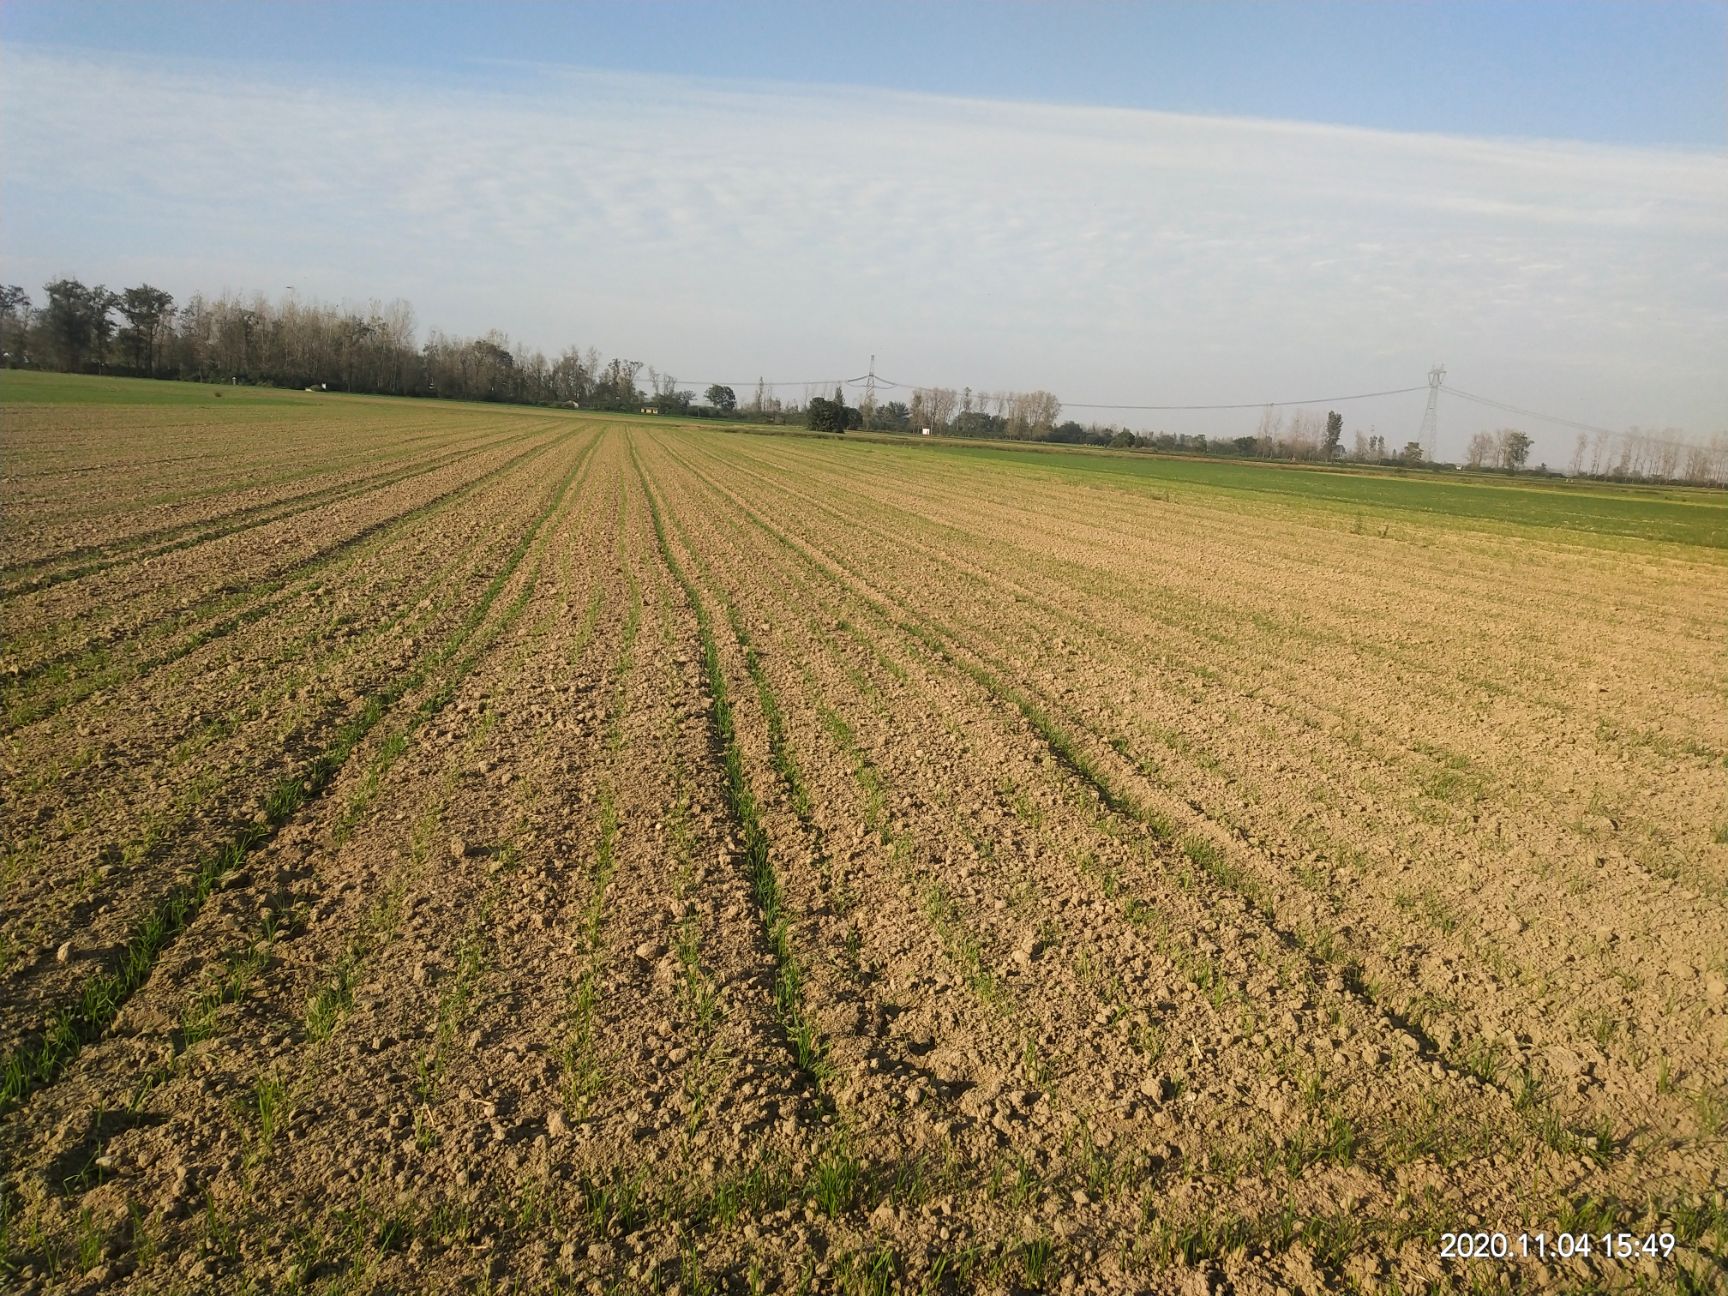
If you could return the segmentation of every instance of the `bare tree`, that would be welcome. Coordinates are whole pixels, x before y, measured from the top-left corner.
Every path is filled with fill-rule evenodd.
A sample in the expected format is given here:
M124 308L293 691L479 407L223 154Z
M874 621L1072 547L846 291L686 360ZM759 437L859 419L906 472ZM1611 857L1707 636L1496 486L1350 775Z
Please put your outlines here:
M551 367L549 378L553 399L562 404L574 403L579 405L588 399L595 376L587 366L579 350L573 346L565 349Z
M32 311L30 295L18 285L0 285L0 350L7 363L20 363L24 358Z
M1283 422L1283 414L1275 412L1273 406L1269 405L1263 410L1256 433L1258 445L1258 454L1263 457L1271 457L1278 443Z
M1007 423L1006 434L1012 439L1038 439L1047 436L1060 416L1061 404L1051 392L1041 390L1030 392L1006 394L994 397L999 409L1005 406L1007 410Z
M928 426L937 434L948 432L952 420L960 410L961 403L959 394L952 388L924 388L915 390L913 400L913 423L920 428Z
M1683 472L1685 480L1691 484L1723 486L1728 484L1728 433L1718 433L1713 435L1707 445L1694 443L1687 447Z
M1061 403L1053 393L1040 389L1027 394L1028 406L1028 415L1036 437L1045 437L1053 429L1061 414Z
M1289 457L1303 459L1319 458L1322 441L1324 422L1321 415L1311 410L1297 410L1291 419L1286 439Z
M1683 447L1682 434L1679 429L1665 428L1657 447L1658 464L1657 473L1663 480L1672 481L1677 479Z

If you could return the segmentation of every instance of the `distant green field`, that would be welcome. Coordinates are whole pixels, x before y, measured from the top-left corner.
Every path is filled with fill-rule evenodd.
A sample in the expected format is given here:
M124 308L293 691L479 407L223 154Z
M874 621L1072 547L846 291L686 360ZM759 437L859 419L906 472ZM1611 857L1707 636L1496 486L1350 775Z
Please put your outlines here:
M1148 487L1197 486L1249 497L1268 497L1382 518L1390 513L1414 514L1513 527L1652 540L1728 549L1728 493L1680 487L1629 487L1594 483L1518 482L1472 476L1450 477L1223 460L1215 461L1122 452L1037 448L1027 450L922 439L906 446L906 452L940 453L999 463L1015 463L1056 476L1102 475L1143 480Z
M1676 543L1728 550L1728 493L1676 487L1629 487L1589 483L1512 481L1472 476L1455 477L1190 458L1064 447L872 436L847 439L844 444L891 453L933 453L1068 478L1106 476L1149 489L1199 488L1364 516L1365 525L1397 516L1465 521L1495 528L1524 528L1566 538L1600 537ZM184 405L205 407L276 406L394 402L403 398L345 396L266 388L0 370L0 404ZM702 422L697 427L783 435L797 430ZM671 420L639 416L605 415L606 420L665 425ZM489 409L545 414L527 407L484 406Z
M0 405L183 406L211 410L233 409L237 406L276 407L265 418L292 417L292 409L344 409L343 417L364 418L366 407L416 405L431 410L456 408L535 417L569 412L540 407L468 401L434 401L411 398L263 387L0 369ZM641 417L608 415L609 420ZM646 421L663 425L664 420L650 417Z
M0 371L0 402L26 404L167 405L209 405L219 399L246 404L294 404L317 399L304 392L279 389L57 373L9 369Z

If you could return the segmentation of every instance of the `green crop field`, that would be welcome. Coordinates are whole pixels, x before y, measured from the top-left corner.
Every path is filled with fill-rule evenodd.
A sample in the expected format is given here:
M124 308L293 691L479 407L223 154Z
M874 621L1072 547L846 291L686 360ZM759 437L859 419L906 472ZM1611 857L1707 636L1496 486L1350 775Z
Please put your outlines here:
M1193 458L1111 450L920 441L908 443L907 451L962 456L1051 474L1054 479L1080 480L1099 473L1153 490L1194 487L1297 504L1310 504L1348 514L1355 510L1378 521L1399 514L1434 514L1442 527L1450 519L1515 528L1597 535L1668 541L1714 548L1728 548L1728 492L1668 486L1634 487L1587 482L1520 481L1480 474L1384 471Z
M0 371L0 400L7 405L105 405L118 406L207 405L219 400L231 400L241 405L291 405L318 399L314 394L269 388L235 387L186 382L90 376L8 369Z

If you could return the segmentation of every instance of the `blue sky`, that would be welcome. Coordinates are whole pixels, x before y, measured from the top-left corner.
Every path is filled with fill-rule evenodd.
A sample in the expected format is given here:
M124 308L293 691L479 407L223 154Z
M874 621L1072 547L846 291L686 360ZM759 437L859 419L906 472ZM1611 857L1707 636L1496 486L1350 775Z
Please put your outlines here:
M1441 359L1460 388L1610 426L1668 424L1707 434L1728 425L1728 153L1724 148L1728 4L1149 5L86 5L9 0L0 24L0 274L31 289L60 272L117 285L147 279L175 292L296 288L331 301L407 297L425 325L466 333L496 327L548 350L572 342L647 359L687 380L857 373L874 350L882 373L981 389L1047 387L1074 403L1257 400L1409 386ZM1421 398L1350 406L1346 424L1413 436ZM1452 403L1443 424L1443 452L1495 417ZM1177 430L1236 433L1245 415L1142 419ZM1572 434L1533 426L1543 455L1561 462Z
M185 4L10 0L0 11L0 33L10 40L162 55L265 60L351 68L386 67L488 85L496 74L485 60L549 61L597 69L845 84L954 95L1292 119L1396 130L1722 147L1728 126L1723 64L1728 55L1728 5L1721 3L1579 3L1572 0L1417 3L1024 4L1004 3L449 4Z

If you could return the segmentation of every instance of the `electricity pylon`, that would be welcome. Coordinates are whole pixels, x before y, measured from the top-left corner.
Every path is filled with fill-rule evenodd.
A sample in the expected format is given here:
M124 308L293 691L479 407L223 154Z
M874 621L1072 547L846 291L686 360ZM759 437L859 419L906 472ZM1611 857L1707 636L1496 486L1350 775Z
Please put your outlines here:
M1446 371L1443 365L1436 365L1428 371L1429 392L1419 440L1422 445L1425 460L1430 463L1437 462L1437 411L1440 388Z

